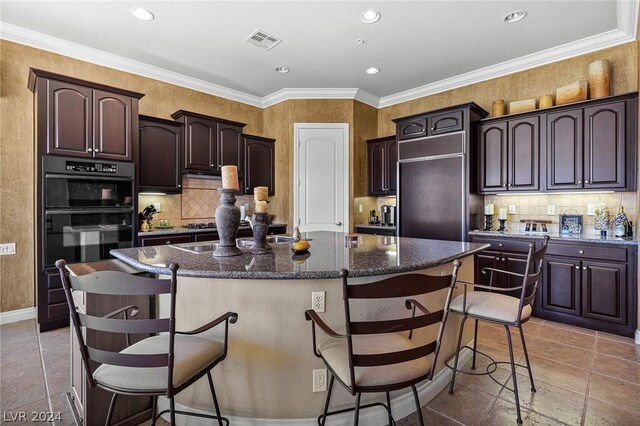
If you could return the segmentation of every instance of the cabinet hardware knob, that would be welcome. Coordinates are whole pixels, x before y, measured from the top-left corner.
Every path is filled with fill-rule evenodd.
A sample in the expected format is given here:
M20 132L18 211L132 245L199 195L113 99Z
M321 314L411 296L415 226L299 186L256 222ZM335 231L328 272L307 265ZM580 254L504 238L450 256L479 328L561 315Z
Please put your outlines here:
M580 184L583 182L580 180L579 179L577 183Z
M581 254L584 254L584 250L579 250L580 255Z
M181 186L181 184L179 184L176 186L180 188Z
M92 148L88 148L87 151L87 152L91 152L94 150Z
M437 128L435 126L431 128L432 133L434 130L435 132Z
M501 259L498 257L497 257L494 259L498 261Z
M580 269L580 267L579 266L575 266L575 269Z
M583 270L587 270L587 267L583 267Z
M513 185L510 183L509 182L508 187L511 187Z
M168 240L167 239L166 244L170 244L171 242L172 241Z
M101 151L99 149L95 149L94 152L98 153Z
M589 184L590 182L587 180L585 180L585 184Z
M507 185L506 184L502 184L502 187L506 187Z
M503 263L505 261L507 260L504 258L502 258Z
M338 226L342 226L342 222L336 222L335 225Z
M501 243L499 243L499 247L503 247L503 244Z

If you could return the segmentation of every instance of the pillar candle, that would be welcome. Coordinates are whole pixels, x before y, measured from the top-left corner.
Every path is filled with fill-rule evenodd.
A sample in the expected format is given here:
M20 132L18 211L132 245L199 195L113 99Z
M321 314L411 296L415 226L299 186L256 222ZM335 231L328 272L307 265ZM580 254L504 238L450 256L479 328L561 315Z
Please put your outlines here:
M255 213L267 213L268 211L268 206L267 201L257 200L255 202Z
M268 187L264 186L254 187L254 200L257 201L267 201L268 199Z
M492 204L489 204L485 205L485 215L494 215L494 205Z
M237 166L233 165L227 166L221 166L222 174L222 188L227 189L239 190L238 173Z
M501 220L506 220L507 218L507 212L506 208L500 208L499 210L499 214L498 219Z

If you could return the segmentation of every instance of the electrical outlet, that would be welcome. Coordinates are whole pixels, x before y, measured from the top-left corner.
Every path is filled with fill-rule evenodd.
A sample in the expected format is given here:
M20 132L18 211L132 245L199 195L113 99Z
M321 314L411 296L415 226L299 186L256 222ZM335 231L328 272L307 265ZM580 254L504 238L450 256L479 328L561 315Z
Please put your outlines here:
M508 213L511 214L516 214L516 206L514 205L509 205L508 209Z
M317 312L321 312L319 313L325 312L325 291L319 291L315 292L312 292L312 309Z
M156 210L156 212L160 212L162 211L161 207L161 203L159 202L157 202L153 204Z
M547 215L555 215L556 213L555 209L555 205L548 205L547 208Z
M359 205L359 213L362 213L363 211L363 206L361 205Z
M0 255L12 255L16 253L16 244L14 243L6 243L4 244L0 244Z
M327 390L327 369L317 369L313 371L313 392L323 392Z
M590 216L595 216L595 204L588 204L587 207L587 215Z

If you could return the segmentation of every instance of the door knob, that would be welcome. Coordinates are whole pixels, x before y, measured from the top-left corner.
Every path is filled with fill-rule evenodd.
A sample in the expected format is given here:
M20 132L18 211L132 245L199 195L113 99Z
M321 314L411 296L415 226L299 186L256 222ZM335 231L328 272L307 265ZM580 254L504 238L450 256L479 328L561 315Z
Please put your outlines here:
M335 225L338 226L342 226L342 222L336 222Z

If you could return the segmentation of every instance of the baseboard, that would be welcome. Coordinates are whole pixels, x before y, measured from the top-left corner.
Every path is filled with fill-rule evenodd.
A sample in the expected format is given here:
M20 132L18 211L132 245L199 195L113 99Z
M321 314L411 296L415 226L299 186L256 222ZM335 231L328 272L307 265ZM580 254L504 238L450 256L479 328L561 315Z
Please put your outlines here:
M35 307L34 307L10 311L0 313L0 324L7 324L25 320L34 319L37 317L37 312Z
M287 419L252 418L225 415L233 426L273 426L277 425L298 426L318 426L317 418ZM434 378L434 380L426 382L417 388L422 407L437 396L450 382L451 370L444 367ZM393 417L398 420L415 412L415 403L410 389L408 392L391 400ZM383 426L388 424L388 417L386 411L377 408L360 411L359 426ZM176 415L176 424L183 426L211 426L211 420L202 418L180 415ZM349 412L328 417L326 424L330 426L347 426L353 424L353 413ZM471 358L472 351L466 348L461 351L459 363L463 365ZM211 414L213 413L195 409L176 403L175 406L176 410L189 411L202 414ZM169 408L168 399L160 397L158 401L158 410L161 411ZM169 421L168 413L162 416L165 420Z
M635 343L636 345L640 345L640 329L635 331Z

